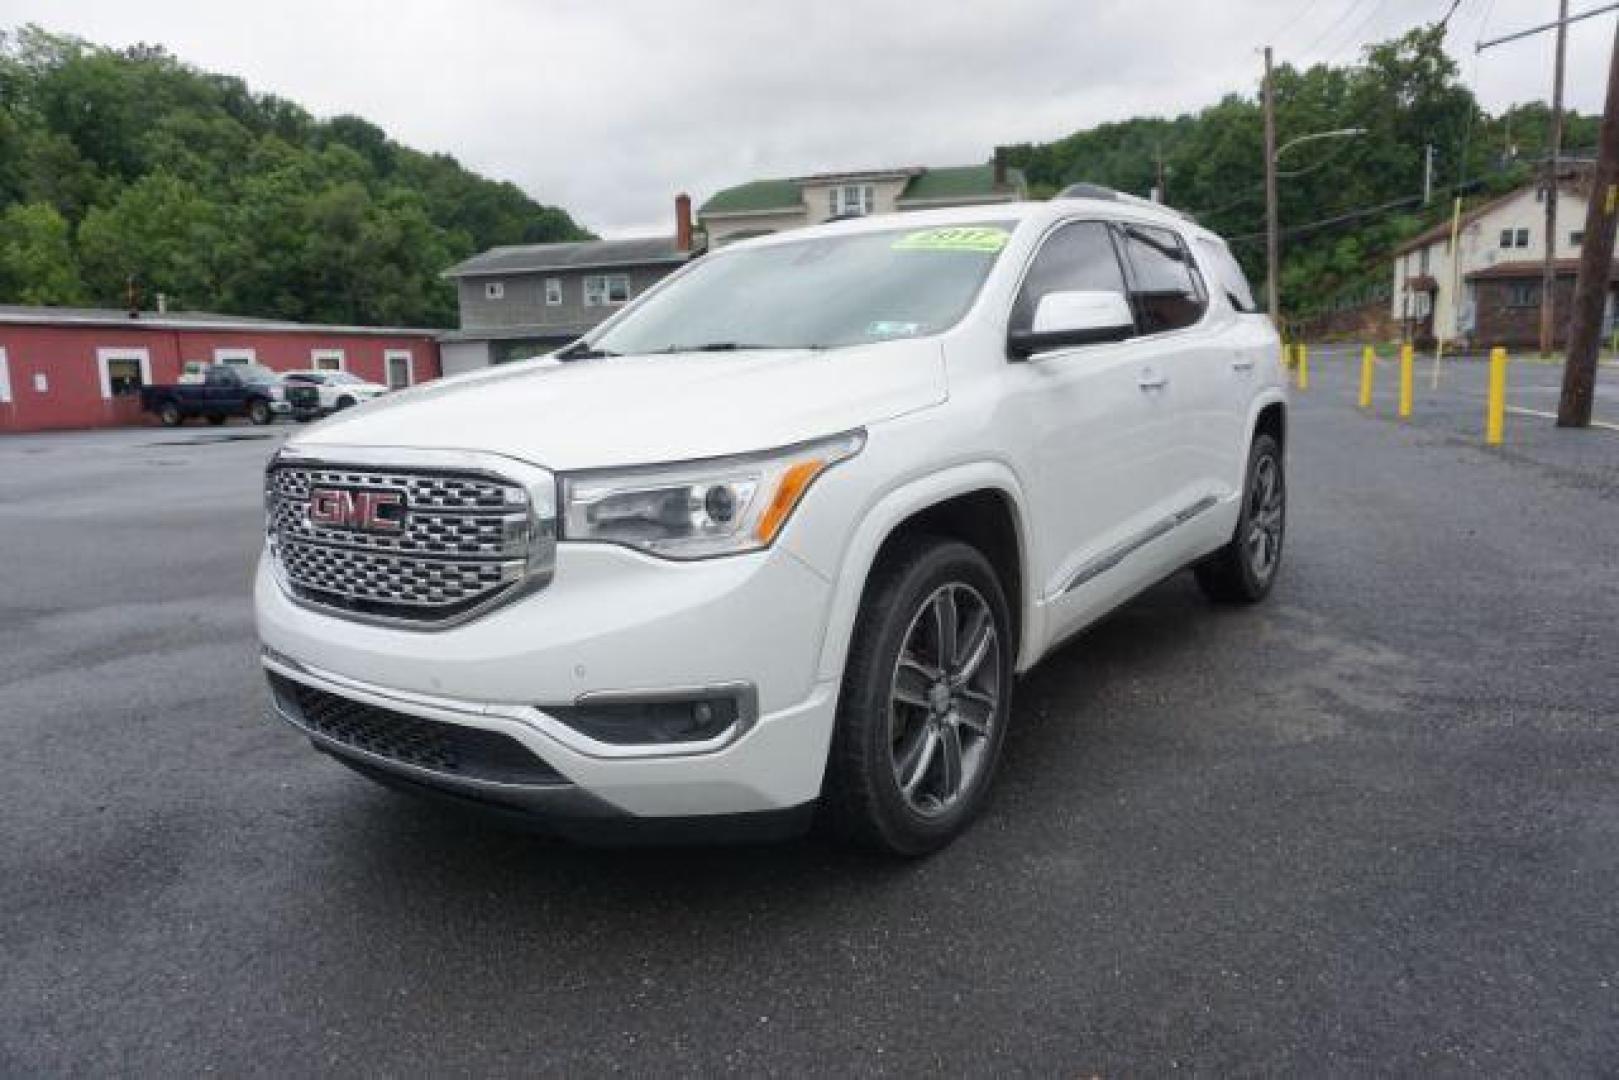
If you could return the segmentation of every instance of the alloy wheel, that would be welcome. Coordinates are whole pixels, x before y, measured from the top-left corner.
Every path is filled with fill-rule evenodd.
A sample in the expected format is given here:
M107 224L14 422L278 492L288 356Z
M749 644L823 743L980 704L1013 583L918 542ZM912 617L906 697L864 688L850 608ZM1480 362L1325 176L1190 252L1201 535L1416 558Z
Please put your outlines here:
M947 811L977 783L986 763L992 729L998 714L1003 679L1001 651L992 610L983 596L969 585L953 581L936 589L919 608L906 631L890 685L889 740L893 775L905 804L922 816L935 817Z
M1267 454L1258 460L1249 494L1249 524L1245 545L1250 568L1255 578L1262 582L1268 580L1275 570L1280 558L1285 514L1285 499L1284 484L1279 464L1275 457Z

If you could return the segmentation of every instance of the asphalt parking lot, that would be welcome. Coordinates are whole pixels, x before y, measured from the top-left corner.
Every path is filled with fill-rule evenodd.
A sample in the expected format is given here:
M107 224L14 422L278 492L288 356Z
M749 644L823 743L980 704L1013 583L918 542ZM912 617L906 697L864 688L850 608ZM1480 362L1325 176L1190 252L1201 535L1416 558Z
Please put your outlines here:
M956 845L922 864L884 865L812 839L771 848L588 851L501 829L367 785L266 717L247 593L262 517L257 471L285 429L53 435L0 442L0 1074L866 1073L1610 1073L1619 1053L1619 432L1560 432L1515 415L1503 450L1479 447L1465 366L1405 424L1353 409L1353 362L1323 350L1293 416L1288 558L1272 600L1253 610L1211 608L1180 574L1070 644L1020 685L997 797L984 820Z

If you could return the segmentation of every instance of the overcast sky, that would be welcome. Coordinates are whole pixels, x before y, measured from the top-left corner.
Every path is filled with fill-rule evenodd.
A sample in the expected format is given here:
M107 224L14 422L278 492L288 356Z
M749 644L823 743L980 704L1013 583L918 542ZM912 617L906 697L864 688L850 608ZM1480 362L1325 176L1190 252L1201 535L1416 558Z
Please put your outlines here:
M196 67L243 76L253 88L290 98L321 116L355 112L413 148L450 153L480 173L514 182L542 202L558 204L603 236L669 231L673 193L687 189L699 203L716 189L753 178L882 165L952 164L986 160L996 143L1051 139L1104 121L1191 110L1257 84L1260 44L1270 41L1287 62L1346 61L1366 42L1384 39L1444 13L1453 0L909 0L365 0L293 0L239 5L225 0L0 0L0 27L32 22L110 46L157 42ZM1551 0L1460 0L1448 41L1465 77L1490 107L1550 96L1551 34L1474 55L1474 42L1554 17ZM1570 32L1567 98L1580 111L1599 111L1614 15L1578 23Z

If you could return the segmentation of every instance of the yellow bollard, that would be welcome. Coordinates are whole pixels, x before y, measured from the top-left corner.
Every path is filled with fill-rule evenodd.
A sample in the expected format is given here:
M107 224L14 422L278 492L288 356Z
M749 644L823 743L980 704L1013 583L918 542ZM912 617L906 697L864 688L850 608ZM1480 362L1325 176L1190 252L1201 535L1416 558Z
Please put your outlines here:
M1296 348L1296 359L1297 385L1299 390L1307 390L1309 386L1308 348L1303 344L1298 344Z
M1375 360L1375 353L1371 345L1363 346L1358 404L1360 408L1367 409L1372 406Z
M1504 348L1496 347L1491 350L1489 361L1489 373L1486 424L1486 441L1488 445L1500 445L1503 440L1506 397L1508 356Z
M1410 417L1412 409L1412 387L1414 358L1412 345L1404 344L1400 351L1399 398L1398 415L1402 420Z
M1292 368L1293 364L1294 348L1291 344L1284 342L1282 346L1282 362L1284 369Z

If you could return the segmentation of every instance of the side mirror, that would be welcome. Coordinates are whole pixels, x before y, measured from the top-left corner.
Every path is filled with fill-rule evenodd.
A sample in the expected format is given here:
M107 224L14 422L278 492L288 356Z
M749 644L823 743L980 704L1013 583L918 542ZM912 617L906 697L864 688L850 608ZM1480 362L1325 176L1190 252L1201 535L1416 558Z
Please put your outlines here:
M1120 292L1103 290L1049 292L1040 299L1034 314L1032 329L1013 329L1008 335L1008 354L1015 359L1026 359L1041 351L1064 347L1124 340L1134 332L1134 317L1126 297Z

